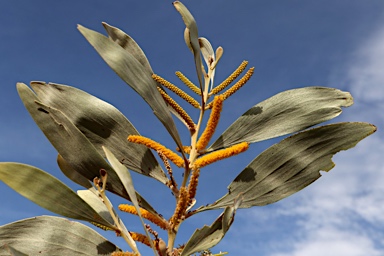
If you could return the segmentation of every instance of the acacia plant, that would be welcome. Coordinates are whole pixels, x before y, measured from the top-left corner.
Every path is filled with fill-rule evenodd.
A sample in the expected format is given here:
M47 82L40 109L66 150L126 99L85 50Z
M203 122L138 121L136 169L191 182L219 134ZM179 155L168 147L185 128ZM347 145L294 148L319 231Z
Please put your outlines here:
M292 195L318 179L321 171L328 171L334 167L331 157L338 152L354 147L359 141L375 132L376 126L367 123L355 122L337 123L309 129L307 128L336 117L341 113L341 107L352 106L353 100L350 94L337 89L321 87L308 87L282 92L250 108L231 125L210 145L211 140L219 121L224 102L250 80L254 70L253 66L244 73L248 63L244 61L227 79L217 85L214 80L215 72L224 51L220 46L214 51L207 38L199 37L196 23L192 15L181 2L175 1L174 6L181 16L186 26L184 33L185 42L192 53L197 75L196 85L180 72L176 72L177 77L187 86L193 96L154 73L144 53L132 38L117 28L103 23L109 37L81 26L77 28L112 69L145 100L167 130L175 145L174 150L167 148L152 138L141 136L129 120L113 106L81 90L68 86L51 83L31 82L31 89L23 83L17 83L17 90L25 106L37 124L58 152L57 163L62 172L73 181L85 188L76 193L54 177L38 168L18 163L0 163L0 180L28 199L53 212L66 217L89 222L100 228L113 231L129 245L129 250L122 250L84 224L57 217L43 216L22 220L0 227L0 255L141 255L135 242L140 242L152 248L155 255L166 256L184 256L196 254L211 255L210 249L222 239L231 226L237 209L270 204ZM234 156L248 150L249 144L292 133L294 134L265 150L243 169L228 187L228 193L211 204L200 206L195 198L199 180L204 176L202 168L222 159ZM169 188L176 200L173 216L163 216L150 205L134 188L129 170L136 172L156 180ZM220 208L224 210L211 225L197 229L183 245L176 245L175 240L182 223L192 216L208 210ZM129 229L118 215L107 196L107 191L119 196L123 204L118 206L119 210L139 216L144 231ZM190 104L199 112L199 119L194 121L175 99L173 94ZM176 128L172 115L182 122L189 131L190 138L182 141ZM177 167L184 172L182 180L176 180L172 174ZM167 237L160 237L156 230L166 230ZM208 121L204 122L204 115L209 115Z

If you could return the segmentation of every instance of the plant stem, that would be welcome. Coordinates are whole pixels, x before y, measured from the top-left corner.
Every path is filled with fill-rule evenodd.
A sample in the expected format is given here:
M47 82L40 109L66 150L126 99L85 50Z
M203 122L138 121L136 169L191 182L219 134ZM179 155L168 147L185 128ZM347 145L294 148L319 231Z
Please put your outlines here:
M199 155L196 149L196 145L198 140L198 134L202 124L205 111L205 106L209 96L208 94L209 86L211 80L210 78L213 72L213 69L208 68L208 74L206 74L204 78L205 78L204 82L205 82L204 90L202 93L202 99L200 113L198 121L196 127L195 132L191 136L191 151L189 157L189 165L193 164L196 159ZM171 251L173 250L176 236L179 228L183 220L179 220L181 221L172 230L168 230L168 250ZM190 166L185 165L185 168L183 180L181 187L185 187L188 181L190 174L191 170Z

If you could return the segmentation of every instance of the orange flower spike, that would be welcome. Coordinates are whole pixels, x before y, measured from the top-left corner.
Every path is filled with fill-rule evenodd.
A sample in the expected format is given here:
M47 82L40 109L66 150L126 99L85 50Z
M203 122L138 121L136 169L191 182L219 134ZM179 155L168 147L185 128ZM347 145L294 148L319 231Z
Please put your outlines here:
M190 146L183 146L183 149L184 153L189 154L190 154L192 147ZM177 147L176 150L179 152L181 152L180 148Z
M194 92L199 95L201 95L201 91L200 88L199 88L195 85L183 74L179 71L178 71L175 73L178 78Z
M146 219L155 224L164 230L167 230L169 226L168 222L155 215L144 209L140 208L140 212L142 217L145 219ZM138 215L138 214L135 207L130 205L124 204L120 204L118 207L121 211L136 215Z
M181 187L180 190L179 197L175 211L173 215L170 220L171 228L173 228L180 223L180 221L184 215L188 205L189 200L188 196L188 192L186 188L187 187Z
M198 180L200 173L200 169L196 169L195 171L194 169L191 177L190 180L188 187L189 201L189 205L195 197L197 189L198 184Z
M215 131L219 121L220 117L220 112L221 114L224 98L222 95L215 96L215 97L213 101L213 105L211 113L205 129L201 135L196 145L196 149L199 150L205 149L207 146Z
M162 153L171 161L177 166L179 167L183 167L184 165L184 160L178 155L169 149L159 143L140 135L129 135L128 137L128 141L133 142L131 143L141 144L146 146L154 150L159 151Z
M154 80L167 88L172 91L190 104L194 107L199 109L200 108L200 104L193 98L182 90L173 84L169 82L163 78L155 74L153 74L152 77Z
M166 93L159 87L157 87L164 100L182 117L191 132L195 131L195 126L196 126L192 119L184 109L175 101Z
M95 222L90 222L91 224L97 227L106 231L113 231L116 230L109 227L103 225Z
M148 246L149 247L151 246L147 236L146 235L134 232L129 232L131 236L134 241L140 242ZM156 246L156 240L153 240L153 242Z
M219 85L212 89L209 95L216 94L223 90L224 89L230 84L243 72L246 67L248 63L248 61L243 61L237 69L226 79Z
M245 142L242 142L233 146L220 150L212 152L212 153L205 155L199 158L194 162L193 167L195 169L201 168L205 166L220 160L239 154L245 151L249 148L249 143Z
M241 88L252 76L254 72L254 67L251 67L242 78L230 88L222 94L224 96L224 100L231 96L233 94Z

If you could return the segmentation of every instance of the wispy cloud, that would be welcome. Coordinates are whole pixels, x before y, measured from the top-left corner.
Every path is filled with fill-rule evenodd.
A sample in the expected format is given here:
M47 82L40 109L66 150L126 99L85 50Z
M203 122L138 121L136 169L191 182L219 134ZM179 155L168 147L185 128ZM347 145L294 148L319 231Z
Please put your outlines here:
M351 59L350 65L347 70L347 82L349 82L351 90L354 94L359 96L362 100L379 103L379 101L384 101L384 92L383 88L384 76L384 28L372 34L372 36L365 41L360 48L356 50Z
M306 237L294 244L293 250L286 253L277 253L272 256L329 256L333 255L344 256L360 256L365 255L376 256L382 255L382 252L374 248L373 243L369 237L363 234L354 233L347 230L343 231L337 228L329 227L323 227L308 233Z

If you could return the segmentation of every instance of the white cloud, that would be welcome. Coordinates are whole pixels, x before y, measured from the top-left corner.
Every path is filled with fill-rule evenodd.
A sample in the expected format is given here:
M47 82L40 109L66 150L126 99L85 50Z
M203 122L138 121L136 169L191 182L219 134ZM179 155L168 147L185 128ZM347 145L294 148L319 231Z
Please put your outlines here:
M352 233L348 231L342 231L336 228L328 227L324 227L308 233L305 238L294 245L294 249L290 252L273 254L272 256L332 256L336 255L339 256L364 256L368 255L373 256L378 256L383 254L375 248L369 237L360 234Z
M384 29L376 32L369 38L362 45L353 55L347 73L348 80L352 92L360 98L369 101L383 101L384 99Z
M333 158L337 166L328 173L324 173L322 178L301 192L287 199L270 210L271 214L256 209L251 212L256 219L260 213L265 214L269 220L264 220L263 223L272 223L279 218L283 218L290 223L286 225L274 224L279 231L288 235L282 239L271 237L269 242L273 244L278 248L272 256L367 256L384 255L384 231L379 228L384 226L384 168L382 163L384 148L384 142L380 126L384 121L384 29L375 33L363 43L351 56L352 60L339 77L332 77L341 81L346 81L348 88L354 96L357 104L344 113L342 120L367 120L379 126L378 132L357 145L357 147L346 152L342 152ZM288 225L291 230L286 230Z

